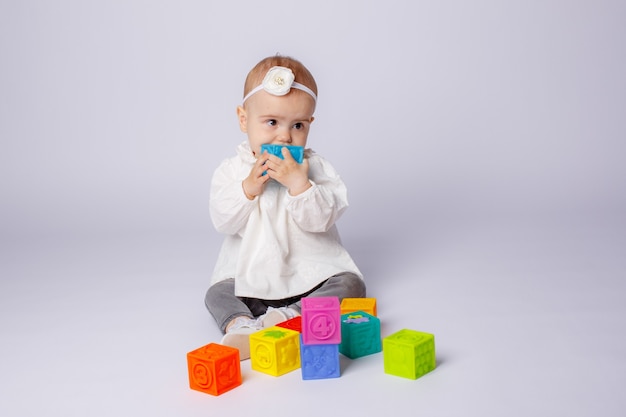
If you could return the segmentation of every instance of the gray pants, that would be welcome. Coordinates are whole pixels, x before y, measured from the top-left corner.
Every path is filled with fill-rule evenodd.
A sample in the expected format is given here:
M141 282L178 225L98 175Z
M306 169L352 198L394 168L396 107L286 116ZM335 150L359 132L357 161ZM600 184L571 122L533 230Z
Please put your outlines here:
M268 307L289 307L299 312L301 311L300 298L305 297L323 297L336 296L341 300L345 298L365 298L366 288L362 279L350 272L344 272L331 277L306 293L294 297L278 300L266 300L235 296L235 279L227 279L216 283L209 288L205 297L205 305L214 318L223 334L227 325L236 317L245 316L252 318L265 314Z

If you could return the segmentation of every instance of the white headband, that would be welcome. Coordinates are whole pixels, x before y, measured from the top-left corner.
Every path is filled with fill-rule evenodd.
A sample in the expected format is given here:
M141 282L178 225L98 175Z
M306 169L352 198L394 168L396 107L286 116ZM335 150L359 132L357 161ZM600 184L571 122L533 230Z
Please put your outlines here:
M243 99L242 104L255 93L261 90L264 90L270 94L277 96L281 96L286 95L290 91L292 87L308 93L316 101L318 96L309 88L304 85L294 81L295 77L291 69L279 66L275 66L268 71L261 84L250 91Z

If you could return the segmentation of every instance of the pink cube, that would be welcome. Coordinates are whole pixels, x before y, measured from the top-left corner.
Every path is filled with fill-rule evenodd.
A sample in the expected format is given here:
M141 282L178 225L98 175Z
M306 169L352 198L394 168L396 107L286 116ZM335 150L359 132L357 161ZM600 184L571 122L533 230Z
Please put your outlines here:
M337 344L341 343L340 306L338 297L306 297L301 299L302 325L302 337L303 343L308 345L317 344Z

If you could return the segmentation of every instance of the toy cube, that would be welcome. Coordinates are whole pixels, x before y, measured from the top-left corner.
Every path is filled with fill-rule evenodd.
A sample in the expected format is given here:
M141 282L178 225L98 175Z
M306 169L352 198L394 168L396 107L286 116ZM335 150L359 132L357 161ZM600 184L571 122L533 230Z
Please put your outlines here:
M304 380L334 378L339 377L341 372L338 345L323 344L315 345L308 345L303 343L301 338L300 350L302 379Z
M191 389L217 396L234 388L242 384L239 351L238 349L214 343L210 343L187 354L188 369L190 386Z
M304 152L304 148L301 146L289 145L267 144L261 144L261 154L265 151L282 159L284 159L282 152L282 148L287 148L290 152L292 157L299 163L303 163Z
M340 306L338 297L305 297L301 299L303 344L339 344L341 340L340 315Z
M299 352L300 338L300 334L296 331L277 326L273 326L254 333L250 335L250 343L251 369L275 376L279 376L292 371L300 367L300 356Z
M352 359L380 352L382 349L380 331L380 320L374 316L362 311L358 311L341 315L341 327L342 339L338 349L342 354Z
M412 379L416 379L436 368L434 335L427 333L411 330L403 329L383 339L384 372L389 374Z
M348 313L356 311L363 311L373 316L377 316L376 299L374 298L344 298L341 303L340 308L340 312L342 315Z
M302 332L302 319L301 315L280 323L276 324L276 326L285 328L296 331L300 333Z

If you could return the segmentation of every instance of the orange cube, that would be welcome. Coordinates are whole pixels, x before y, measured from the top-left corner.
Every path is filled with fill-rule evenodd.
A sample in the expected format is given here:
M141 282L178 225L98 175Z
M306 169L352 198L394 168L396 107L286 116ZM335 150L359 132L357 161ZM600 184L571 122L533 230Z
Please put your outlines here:
M242 384L240 362L238 349L214 343L210 343L187 354L188 369L190 386L191 389L199 391L216 396L228 391Z
M341 315L357 311L363 311L373 316L377 316L376 299L374 298L344 298L341 303L340 308Z

